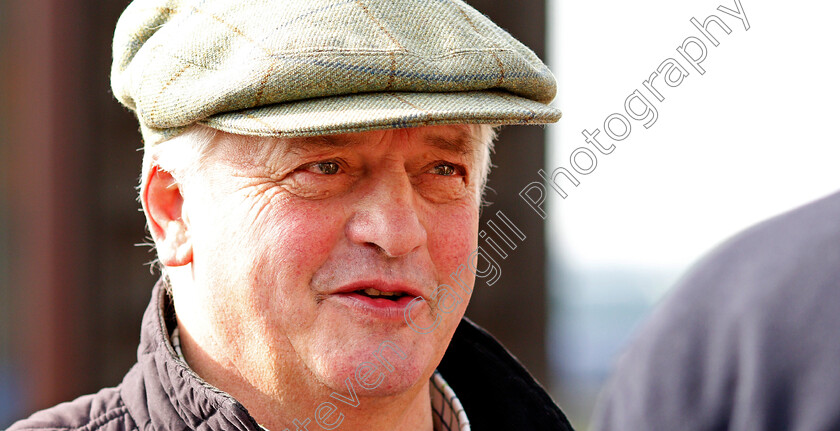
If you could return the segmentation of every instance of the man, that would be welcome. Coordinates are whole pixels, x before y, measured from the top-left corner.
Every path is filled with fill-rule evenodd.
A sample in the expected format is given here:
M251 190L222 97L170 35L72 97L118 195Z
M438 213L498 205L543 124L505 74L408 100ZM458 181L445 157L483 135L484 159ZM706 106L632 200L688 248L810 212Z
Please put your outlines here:
M724 244L691 271L654 313L619 361L595 413L593 430L682 430L689 431L734 430L806 431L840 429L840 320L840 192L758 225Z
M126 9L115 30L112 87L117 98L137 114L145 144L140 198L164 273L144 317L137 363L119 386L37 413L11 429L151 429L328 430L571 429L567 420L533 378L493 338L463 317L476 277L478 211L494 134L490 125L550 123L560 114L548 105L555 93L554 79L543 63L528 49L462 1L279 1L137 0Z

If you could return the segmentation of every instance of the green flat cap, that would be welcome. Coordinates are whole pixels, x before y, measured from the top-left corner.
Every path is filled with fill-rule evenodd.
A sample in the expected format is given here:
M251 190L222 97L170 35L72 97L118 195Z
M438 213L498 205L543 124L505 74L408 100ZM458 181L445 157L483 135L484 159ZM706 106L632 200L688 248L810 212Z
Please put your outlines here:
M146 145L153 145L173 137L195 122L236 134L267 136L304 136L439 124L472 123L509 124L539 124L557 122L561 113L548 105L557 92L554 78L544 63L530 50L469 5L458 0L134 0L118 21L114 38L111 83L116 98L137 114Z

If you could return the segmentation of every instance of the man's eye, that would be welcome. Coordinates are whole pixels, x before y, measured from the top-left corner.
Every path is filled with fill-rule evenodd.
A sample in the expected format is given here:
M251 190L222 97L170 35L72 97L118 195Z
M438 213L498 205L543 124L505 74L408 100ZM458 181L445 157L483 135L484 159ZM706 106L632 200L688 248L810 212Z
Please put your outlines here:
M334 162L319 162L309 165L309 170L312 172L327 175L334 175L338 173L340 169L339 163Z
M441 163L433 167L429 172L436 175L449 176L455 175L457 173L457 169L453 165Z

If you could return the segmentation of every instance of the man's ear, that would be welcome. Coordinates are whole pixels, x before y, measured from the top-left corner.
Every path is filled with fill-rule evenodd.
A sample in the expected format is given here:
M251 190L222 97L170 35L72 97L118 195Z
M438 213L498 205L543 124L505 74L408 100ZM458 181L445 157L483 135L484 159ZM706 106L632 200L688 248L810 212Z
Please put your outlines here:
M182 266L192 262L192 246L189 228L183 209L183 197L180 186L174 177L168 172L153 164L149 176L141 193L141 199L150 230L156 245L157 252L160 262L166 266Z

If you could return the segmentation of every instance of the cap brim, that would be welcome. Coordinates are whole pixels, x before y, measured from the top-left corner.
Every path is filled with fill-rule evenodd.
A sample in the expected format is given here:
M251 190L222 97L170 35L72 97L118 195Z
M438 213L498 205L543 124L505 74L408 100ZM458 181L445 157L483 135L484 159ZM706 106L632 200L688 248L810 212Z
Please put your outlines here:
M543 124L557 122L561 115L559 110L541 103L500 91L474 91L475 92L427 93L394 92L386 93L368 93L313 99L265 106L241 111L227 112L209 117L199 122L210 127L231 133L247 135L301 137L327 134L350 133L374 130L463 123L509 125L514 124Z

